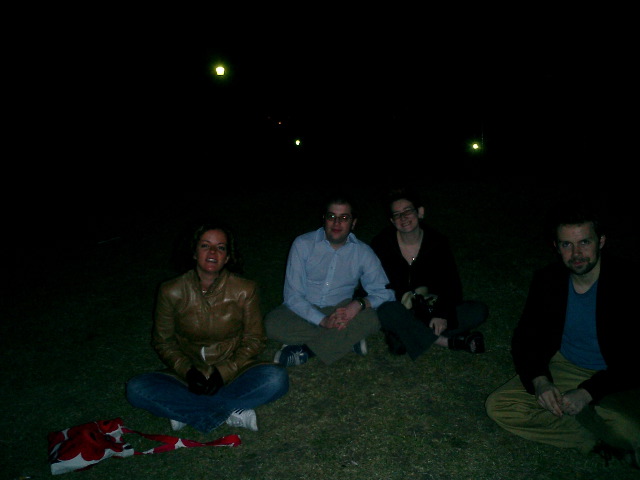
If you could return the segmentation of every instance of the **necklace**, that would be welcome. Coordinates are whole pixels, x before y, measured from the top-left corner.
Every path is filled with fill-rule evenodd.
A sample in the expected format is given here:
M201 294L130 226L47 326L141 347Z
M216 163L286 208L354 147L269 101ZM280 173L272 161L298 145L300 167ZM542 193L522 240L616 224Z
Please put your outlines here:
M398 234L398 241L399 247L403 256L410 266L415 261L418 256L422 241L423 237L423 232L421 229L419 233L418 239L415 243L407 244L403 241L402 237Z

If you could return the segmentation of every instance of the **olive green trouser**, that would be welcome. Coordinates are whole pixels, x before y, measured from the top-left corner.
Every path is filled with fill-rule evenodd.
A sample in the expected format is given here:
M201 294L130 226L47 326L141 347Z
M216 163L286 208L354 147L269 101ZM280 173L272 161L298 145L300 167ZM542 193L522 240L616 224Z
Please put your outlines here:
M353 350L353 346L361 340L379 331L380 326L375 309L367 308L356 315L349 323L347 327L341 330L335 329L329 329L312 324L296 314L284 305L280 305L266 315L265 320L265 327L268 338L287 344L306 344L324 364L330 364L336 361ZM332 313L337 307L346 305L351 301L347 299L336 306L319 308L326 315Z
M597 405L589 405L576 416L565 415L557 417L539 405L534 395L528 393L524 388L518 376L516 376L490 394L485 403L487 414L499 425L509 431L526 439L561 447L574 448L586 453L590 452L600 439L611 446L627 450L640 449L640 388L606 395ZM554 383L561 392L577 388L579 384L592 376L596 371L579 367L568 361L558 351L550 361L550 369Z

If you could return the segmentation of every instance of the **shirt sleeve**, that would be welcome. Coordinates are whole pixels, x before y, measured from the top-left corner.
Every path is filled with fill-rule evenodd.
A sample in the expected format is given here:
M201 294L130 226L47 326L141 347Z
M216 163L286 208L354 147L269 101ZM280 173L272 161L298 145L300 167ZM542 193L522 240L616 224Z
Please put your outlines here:
M158 293L157 303L152 334L152 346L164 364L178 373L181 377L185 378L187 372L190 368L192 364L191 360L182 350L178 342L175 331L175 305L178 300L175 296L171 294L169 289L163 286Z
M242 307L242 315L244 328L241 341L234 353L229 359L215 364L226 384L237 377L238 374L247 366L255 362L255 358L264 350L266 344L266 340L260 307L260 300L257 286L245 290L246 299L245 297Z
M306 259L310 253L309 246L302 239L298 238L293 243L288 257L285 277L284 294L284 304L292 311L309 322L315 325L319 325L325 315L307 300Z
M541 272L536 272L530 285L529 290L520 319L512 335L511 348L511 353L516 372L527 392L534 394L533 379L539 376L546 376L550 381L554 381L549 368L549 362L552 357L559 349L562 332L564 309L555 308L558 302L551 299L558 298L566 298L566 291L558 291L547 275L543 276Z
M388 289L389 280L385 272L379 259L371 248L365 244L361 244L360 248L363 250L363 263L362 261L363 272L361 278L362 288L367 292L367 296L372 308L376 308L385 302L395 300L395 293L392 289Z

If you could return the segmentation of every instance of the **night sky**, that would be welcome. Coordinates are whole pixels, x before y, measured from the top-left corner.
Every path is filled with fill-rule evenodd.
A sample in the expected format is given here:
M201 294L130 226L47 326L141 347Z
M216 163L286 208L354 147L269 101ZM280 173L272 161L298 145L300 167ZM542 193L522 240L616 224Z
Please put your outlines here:
M49 24L38 42L30 45L21 60L31 73L18 76L24 91L17 116L30 145L56 156L56 163L45 162L43 174L78 171L101 187L116 182L134 185L144 178L171 183L178 178L188 180L199 159L219 161L259 158L261 170L295 171L301 157L361 171L371 164L407 164L407 169L432 172L454 164L494 174L516 171L550 173L564 162L607 157L607 166L621 167L620 155L630 153L633 81L630 45L600 12L586 19L575 12L492 12L462 12L412 11L401 7L349 12L325 10L253 11L230 14L218 7L206 10L95 11L83 19ZM469 156L469 140L483 140L483 156ZM210 67L219 62L228 68L223 80L212 75ZM292 146L295 137L303 139L302 149Z
M516 174L569 177L585 184L604 177L629 178L628 167L634 152L636 104L632 56L624 29L599 12L586 19L575 12L508 12L479 16L467 10L446 16L439 12L386 7L381 10L332 11L328 5L322 10L254 11L230 14L217 7L207 10L86 11L83 18L68 17L59 8L51 18L43 11L38 25L29 16L23 35L14 39L17 67L11 72L16 86L7 89L16 108L11 114L11 137L20 139L11 178L35 198L110 203L117 197L157 195L160 191L195 188L206 167L241 179L319 181L314 172L330 171L372 182L392 176L486 175L492 177ZM221 80L210 73L216 63L225 65L228 73ZM481 155L468 151L471 139L484 142ZM302 147L293 145L294 138L302 139Z
M624 29L596 11L587 19L580 12L518 11L455 11L447 15L440 11L393 8L333 11L328 5L320 9L227 11L219 7L208 9L125 10L86 11L84 18L74 18L57 9L51 19L43 12L44 27L29 20L23 36L15 40L21 67L14 70L20 94L10 91L18 107L12 119L27 150L44 159L37 172L24 164L26 177L36 173L50 191L85 188L90 192L144 188L150 184L175 185L177 181L189 183L201 162L227 162L231 172L238 162L255 159L256 177L263 178L273 170L298 176L302 158L319 168L357 172L374 182L385 165L398 172L459 173L573 175L563 164L588 161L605 164L614 176L627 165L632 146L635 74ZM211 67L218 62L228 67L224 79L211 75ZM469 141L483 140L482 155L469 155ZM61 188L47 184L53 175ZM303 142L299 149L292 142L299 136ZM37 33L38 42L26 41Z
M544 11L535 19L505 10L491 22L475 17L464 23L461 11L446 19L436 11L391 9L357 11L350 16L325 4L324 10L266 15L254 10L230 16L215 6L214 11L158 10L53 11L14 17L14 26L23 26L9 45L11 61L7 99L8 137L15 146L6 158L4 202L8 207L9 258L26 231L45 230L54 248L68 246L69 237L90 243L118 233L120 221L195 191L229 192L255 184L279 187L289 183L320 185L338 180L358 186L394 179L499 178L517 174L561 179L582 193L605 186L621 194L627 206L635 181L629 169L635 161L637 103L634 53L617 15L614 22L595 11L590 19ZM469 140L481 138L485 144L481 154L469 153ZM219 62L228 68L223 80L212 75L210 67ZM294 147L293 139L302 138L302 147Z
M479 28L461 35L456 31L441 33L400 28L354 31L349 35L336 35L328 28L313 36L313 32L259 31L249 35L201 35L192 42L177 42L166 57L171 60L158 98L148 98L151 123L163 119L157 130L171 132L163 141L177 141L177 151L188 149L196 155L218 151L236 157L256 157L273 166L289 166L285 159L304 157L366 168L367 164L407 164L432 171L457 162L477 170L480 162L491 174L521 171L543 174L568 161L595 160L619 154L629 140L628 109L631 80L622 49L590 28L580 32L559 27L520 31L517 22L510 29L498 32ZM485 147L481 160L469 155L468 146L471 139L482 139ZM219 62L228 67L224 80L211 75L210 67ZM292 139L302 137L303 148L294 148Z

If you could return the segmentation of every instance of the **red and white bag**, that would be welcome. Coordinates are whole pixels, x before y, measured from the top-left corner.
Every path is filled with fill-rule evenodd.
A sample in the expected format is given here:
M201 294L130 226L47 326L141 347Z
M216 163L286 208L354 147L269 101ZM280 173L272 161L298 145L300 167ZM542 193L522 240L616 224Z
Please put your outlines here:
M47 434L49 459L52 475L88 469L103 460L112 457L126 457L164 452L182 448L187 448L208 446L221 447L233 447L241 445L240 437L234 434L225 436L209 442L203 443L168 435L145 434L125 427L121 418L91 422ZM137 451L123 439L123 434L136 434L162 444L146 451Z

